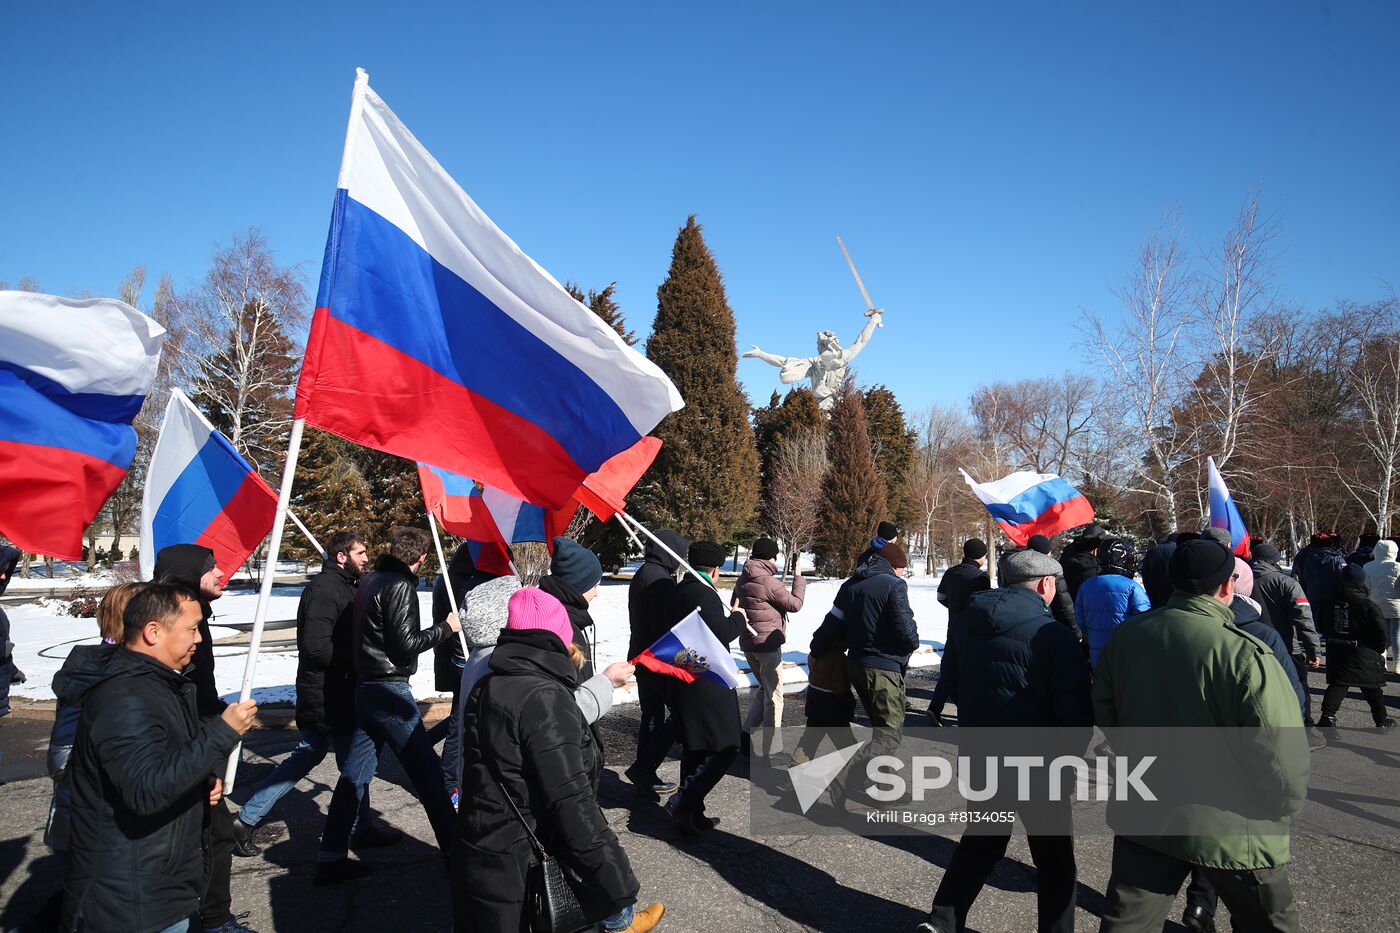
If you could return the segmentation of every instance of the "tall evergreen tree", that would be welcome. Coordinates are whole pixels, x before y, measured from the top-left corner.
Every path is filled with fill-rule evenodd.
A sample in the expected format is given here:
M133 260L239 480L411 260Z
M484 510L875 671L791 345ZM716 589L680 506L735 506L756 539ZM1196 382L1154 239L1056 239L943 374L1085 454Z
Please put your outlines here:
M763 502L769 501L775 461L783 440L799 432L814 430L825 431L827 426L826 416L810 389L798 386L780 398L779 393L774 391L767 406L754 409L753 419L755 440L760 460L760 497Z
M843 576L853 572L855 559L867 546L886 506L885 490L873 460L862 395L848 378L830 412L830 430L827 448L829 460L822 486L817 552L818 568L823 574Z
M692 539L726 541L754 516L758 498L759 462L749 417L749 402L737 380L736 326L715 261L692 214L678 233L668 276L658 290L658 308L646 355L669 375L687 404L663 420L654 433L664 441L660 454L637 492L637 510L653 524L671 526Z
M886 507L882 517L898 524L902 528L906 527L914 512L905 502L906 480L913 462L918 437L908 428L903 411L893 392L883 385L877 385L864 390L864 402L866 421L876 470L882 479L886 493Z
M400 511L394 505L373 499L370 484L360 463L362 452L367 450L328 432L306 427L298 461L292 496L292 509L323 545L330 536L340 531L354 531L371 538L378 525L378 513L383 510ZM309 556L312 550L297 531L288 531L284 552L294 558ZM371 542L372 547L382 539Z

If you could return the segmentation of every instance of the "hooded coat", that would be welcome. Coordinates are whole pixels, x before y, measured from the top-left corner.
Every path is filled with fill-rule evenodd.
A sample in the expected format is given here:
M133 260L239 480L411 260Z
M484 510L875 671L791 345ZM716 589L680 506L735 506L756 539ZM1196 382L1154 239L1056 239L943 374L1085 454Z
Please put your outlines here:
M753 653L779 652L786 641L787 614L799 612L803 606L807 581L804 576L795 576L790 590L778 579L776 561L750 557L746 562L735 587L733 601L747 612L749 625L755 632L750 634L747 627L739 636L740 650Z
M629 583L628 604L630 634L627 658L634 658L651 646L669 627L664 618L664 603L667 596L676 585L675 575L680 563L653 541L647 540L643 561ZM672 529L661 529L655 533L675 554L685 554L689 545L688 540ZM639 677L645 672L640 666L636 672Z
M196 912L205 882L209 856L204 833L209 814L210 777L237 745L240 736L219 717L200 720L195 683L147 656L118 647L105 666L103 679L76 698L83 710L69 767L73 825L64 901L62 930L118 930L140 933L159 931Z
M673 708L677 725L686 751L722 751L740 746L740 724L737 691L703 677L687 684L672 678ZM698 608L702 619L720 643L727 648L744 630L744 616L729 612L719 594L704 582L688 575L670 591L665 600L663 614L667 630Z
M505 798L507 793L546 851L578 880L573 887L586 914L596 922L635 902L639 887L623 848L600 810L596 794L604 760L573 694L579 680L562 642L550 631L503 631L489 661L491 676L483 678L464 701L462 796L473 804L462 808L457 818L451 864L454 928L459 933L518 933L524 928L526 873L534 857L526 832Z
M1383 617L1387 619L1400 619L1400 562L1397 562L1397 546L1394 541L1384 540L1375 545L1374 559L1364 566L1364 580L1371 599L1375 602Z
M1324 631L1327 645L1326 679L1328 684L1367 688L1384 688L1386 681L1384 654L1387 645L1387 625L1381 611L1362 584L1346 578L1337 585L1325 621Z
M190 667L186 667L185 674L195 685L200 716L220 715L227 705L221 698L216 687L213 641L208 622L213 615L210 601L200 592L200 581L214 557L213 551L205 546L190 544L175 544L161 549L157 555L153 576L154 581L173 583L186 587L198 599L202 616L199 626L200 641L195 650Z

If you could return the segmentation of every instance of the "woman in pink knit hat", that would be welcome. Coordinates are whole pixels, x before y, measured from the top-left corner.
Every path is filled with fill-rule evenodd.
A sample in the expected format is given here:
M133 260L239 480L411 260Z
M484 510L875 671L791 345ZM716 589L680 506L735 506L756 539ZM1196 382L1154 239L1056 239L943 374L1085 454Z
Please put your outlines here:
M526 907L526 875L535 857L523 820L530 825L544 849L564 867L585 915L605 930L644 933L655 927L665 910L660 903L634 910L639 885L621 845L596 801L603 756L574 697L583 655L573 644L573 629L563 603L538 588L524 588L510 597L507 622L489 659L489 672L462 701L463 756L462 806L457 819L451 866L455 931L519 932Z

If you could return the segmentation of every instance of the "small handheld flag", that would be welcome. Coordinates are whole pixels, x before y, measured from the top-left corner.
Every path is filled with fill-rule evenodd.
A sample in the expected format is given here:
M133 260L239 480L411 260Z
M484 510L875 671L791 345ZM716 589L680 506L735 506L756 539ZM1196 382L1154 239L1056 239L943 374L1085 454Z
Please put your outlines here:
M1092 522L1095 512L1087 499L1059 475L1022 471L1014 472L1003 478L989 483L979 484L964 470L960 470L963 478L1012 542L1021 547L1026 546L1030 538L1038 534L1049 536Z
M179 388L171 392L143 491L139 555L143 580L152 577L157 551L173 543L195 543L211 548L220 569L230 576L270 533L275 517L277 495L223 435L216 430Z
M1212 528L1222 528L1227 530L1231 536L1233 550L1236 555L1247 560L1251 558L1251 548L1247 529L1221 474L1215 464L1212 457L1207 458L1208 471L1209 525Z
M703 620L697 609L683 619L631 662L654 672L671 676L689 684L702 678L733 689L748 684L747 678L740 673L730 652L719 641Z

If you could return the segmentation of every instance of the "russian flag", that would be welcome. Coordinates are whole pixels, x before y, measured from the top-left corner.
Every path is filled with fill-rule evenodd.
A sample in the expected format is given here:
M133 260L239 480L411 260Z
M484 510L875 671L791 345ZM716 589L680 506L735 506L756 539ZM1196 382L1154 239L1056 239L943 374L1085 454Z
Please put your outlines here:
M467 540L474 567L499 576L515 573L505 541L496 525L480 488L473 480L420 462L417 466L427 508L448 533Z
M155 377L165 329L148 316L119 301L108 299L74 300L30 292L0 291L0 530L24 551L75 561L82 557L83 533L126 474L136 450L137 438L132 422L141 409Z
M172 390L148 472L143 496L139 555L143 580L152 578L157 552L170 544L193 543L212 549L219 568L228 576L243 564L271 531L276 512L277 494L179 389Z
M1233 551L1238 556L1247 560L1251 558L1251 547L1247 528L1212 457L1208 457L1209 527L1226 529L1231 535Z
M730 651L722 645L705 623L697 609L678 623L668 632L629 663L641 665L654 672L675 677L687 683L703 678L726 687L737 688L748 684L747 677L740 673Z
M399 121L359 71L314 317L297 391L295 416L360 444L440 467L535 504L564 507L587 476L632 446L683 400L666 375L569 294L490 220Z
M1026 546L1030 538L1038 534L1049 536L1092 522L1095 512L1087 499L1067 482L1057 475L1022 471L1014 472L1001 479L983 484L976 483L964 470L960 470L964 479L1011 541L1021 547Z

